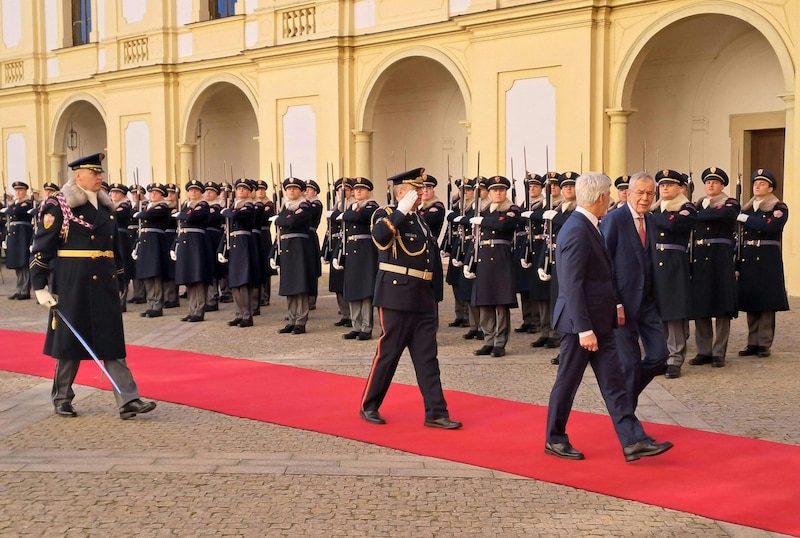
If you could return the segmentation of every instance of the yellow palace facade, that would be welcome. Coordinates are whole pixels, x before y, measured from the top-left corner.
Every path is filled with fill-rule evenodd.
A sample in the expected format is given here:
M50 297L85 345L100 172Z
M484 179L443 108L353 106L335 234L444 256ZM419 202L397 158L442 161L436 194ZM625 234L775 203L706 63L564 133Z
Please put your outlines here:
M383 201L386 176L420 165L439 179L438 195L445 198L447 177L501 174L516 180L520 196L523 172L600 170L611 176L670 168L693 174L698 197L700 172L709 165L725 168L734 183L741 173L744 200L749 199L749 176L755 167L770 168L781 181L777 194L793 208L800 208L800 188L795 178L800 157L800 125L795 117L795 95L800 79L800 12L797 0L737 1L627 0L0 0L0 161L6 188L19 179L38 187L45 181L65 182L70 160L93 152L106 152L107 180L127 182L220 180L243 176L279 181L290 174L326 185L329 175L365 176L376 182L375 198ZM789 293L800 295L800 231L791 221L783 239Z

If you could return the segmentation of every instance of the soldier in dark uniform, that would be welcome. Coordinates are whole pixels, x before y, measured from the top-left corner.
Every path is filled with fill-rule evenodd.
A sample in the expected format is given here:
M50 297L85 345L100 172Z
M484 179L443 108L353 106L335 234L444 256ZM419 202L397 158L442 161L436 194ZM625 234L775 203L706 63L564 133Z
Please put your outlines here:
M627 204L628 194L628 190L630 186L630 176L624 175L619 177L614 181L614 185L617 190L619 201L611 201L608 211L610 212Z
M60 187L56 184L52 182L46 182L43 184L43 188L45 195L45 199L51 197L56 196L59 191L60 191Z
M515 291L519 295L522 318L522 324L513 331L517 333L536 332L539 319L538 310L534 312L533 303L530 298L531 284L538 278L534 264L529 262L530 254L530 237L532 224L530 218L533 213L529 208L536 206L541 210L545 199L541 194L543 180L538 174L532 175L527 172L522 184L527 191L525 204L520 205L521 215L517 228L513 244L514 250L514 273Z
M748 333L747 346L739 352L739 356L749 356L768 357L774 337L776 311L785 311L789 309L785 286L782 253L782 232L788 219L788 207L773 194L778 181L768 169L757 169L751 176L754 197L742 207L742 212L736 219L742 223L738 286L739 296L739 310L747 313Z
M146 293L147 309L139 315L143 317L159 317L163 315L163 279L167 269L167 259L169 247L166 243L165 233L170 217L170 210L165 200L166 194L166 186L161 183L153 183L146 187L150 198L146 208L134 214L134 218L139 219L141 223L137 242L134 248L136 267L136 276L143 280Z
M127 253L132 263L129 277L132 283L132 296L127 302L134 304L146 304L146 292L143 280L136 275L136 261L132 258L133 250L131 250ZM144 186L138 185L129 187L132 209L134 213L142 210L147 205L146 196L147 192ZM127 224L128 240L129 245L134 249L137 243L140 225L138 220L133 219Z
M424 403L425 413L424 426L447 429L459 429L463 424L450 419L441 385L437 353L438 303L443 297L442 269L437 239L424 221L414 210L419 206L424 170L420 168L400 174L389 179L394 188L397 208L384 207L374 213L372 235L379 252L379 263L373 304L377 305L382 332L361 400L360 416L371 424L385 424L385 419L379 414L379 409L388 391L401 354L408 348Z
M268 186L265 180L257 180L256 185L256 196L257 220L256 224L259 230L257 236L260 240L259 247L260 265L262 280L259 296L259 302L258 306L267 306L270 304L271 292L271 277L273 272L269 264L269 257L272 246L272 238L269 219L275 215L275 205L271 199L267 197L267 192Z
M118 235L113 201L101 190L103 154L97 154L69 163L76 175L66 183L57 197L47 199L38 217L37 230L32 249L31 278L38 302L49 307L57 306L58 310L75 328L105 365L120 391L114 393L121 419L127 419L153 410L157 404L140 400L137 385L125 361L126 353L119 296L122 291L123 262L117 245ZM57 416L72 417L77 415L71 403L74 397L72 385L82 360L91 359L81 343L51 307L47 329L44 353L57 359L52 392L52 399ZM47 283L52 283L52 295Z
M373 184L368 178L356 177L351 180L355 201L341 216L344 228L343 233L343 254L340 258L340 262L334 259L334 264L344 266L344 284L343 288L344 298L348 301L351 322L354 329L342 336L346 339L368 340L372 338L373 320L373 298L377 271L378 253L372 240L371 230L372 216L379 207L378 203L371 198Z
M16 284L15 293L9 296L9 300L30 300L30 289L31 289L29 263L30 259L30 248L33 237L33 229L31 211L34 207L33 201L27 194L29 187L24 181L14 181L12 185L14 192L14 201L2 210L6 218L6 235L4 239L6 254L6 268L15 270L16 276Z
M228 284L228 263L220 263L221 274L218 278L219 297L217 302L224 303L232 303L233 299L231 290ZM220 206L223 208L232 208L235 198L233 185L224 181L220 186ZM225 226L227 229L228 221L223 220Z
M444 224L446 209L443 203L436 197L435 188L438 184L437 179L431 175L426 175L422 192L421 200L422 200L417 212L425 220L435 237L439 237Z
M720 168L712 167L703 171L702 178L707 195L696 202L697 211L692 249L692 303L697 355L688 362L692 365L710 364L715 367L724 367L729 336L731 319L738 314L734 265L734 231L740 208L738 201L724 193L722 189L730 183L726 172ZM716 336L712 324L712 317L716 320Z
M115 208L114 213L117 224L118 244L119 254L123 261L124 272L121 278L123 279L123 292L120 298L122 312L127 312L127 302L128 288L131 277L134 273L135 267L135 263L131 255L133 246L130 240L130 236L128 228L131 224L132 218L134 211L130 202L127 197L129 190L127 186L121 183L114 183L110 185L109 194Z
M319 250L314 245L318 239L312 237L312 225L315 214L311 204L303 196L305 181L291 177L284 180L283 187L285 195L283 208L276 216L274 222L279 231L277 238L279 242L280 272L279 295L287 297L288 324L278 331L280 333L305 334L309 308L309 296L317 293Z
M235 184L235 199L231 207L222 210L222 216L226 218L229 229L229 243L226 253L220 251L218 258L221 263L228 263L227 281L237 310L234 319L228 322L228 326L253 327L252 297L253 289L260 285L259 262L252 232L254 227L255 209L249 197L256 186L252 181L241 177ZM227 243L223 242L221 246L223 251Z
M185 285L189 307L188 314L180 321L199 322L204 320L205 307L207 298L207 288L212 279L215 249L212 251L212 244L207 235L210 207L208 203L202 199L205 186L200 180L190 180L185 185L187 200L176 217L178 224L178 233L174 249L170 256L175 257L175 285Z
M664 329L669 353L665 377L672 379L680 377L682 365L685 359L689 330L689 320L691 313L691 277L688 251L691 233L697 211L694 205L683 193L686 182L684 175L674 170L666 169L658 172L655 177L661 197L652 206L653 221L656 227L656 234L654 280L655 292Z
M512 183L504 176L494 176L486 179L485 184L489 193L490 205L481 215L470 218L470 224L480 227L480 234L476 242L475 281L473 285L471 304L479 308L480 326L484 333L483 346L474 352L475 355L490 355L494 357L504 357L510 331L510 306L516 306L516 296L514 282L514 262L512 244L520 217L520 210L507 196ZM465 264L465 276L469 269Z
M304 194L305 198L311 205L313 217L310 224L311 244L314 248L315 255L314 257L317 268L317 279L321 276L322 272L321 253L321 248L317 231L321 222L322 216L324 211L324 207L318 196L321 191L320 186L313 180L307 180ZM315 285L313 292L309 296L309 310L316 310L317 288Z
M217 252L222 242L223 226L224 219L221 213L223 208L220 204L219 195L222 187L217 183L212 181L206 181L204 185L203 199L209 204L209 218L206 230L207 238L212 248L212 252ZM226 268L226 264L219 263L215 256L213 263L212 279L207 292L206 304L204 308L205 312L218 311L220 302L219 281L224 275Z
M334 323L335 326L352 327L348 302L344 297L344 269L333 267L332 260L339 256L342 243L342 222L339 218L345 209L355 202L352 196L352 189L347 178L339 178L334 184L335 197L332 211L328 211L328 231L326 235L327 247L322 250L326 253L325 262L330 264L329 281L329 292L335 292L340 320ZM342 190L344 184L344 202Z
M175 217L179 211L179 195L180 187L175 183L167 183L166 186L167 193L166 202L170 210L170 216L167 227L165 231L165 237L164 246L166 250L164 256L166 261L165 272L162 283L163 285L163 304L164 308L176 308L180 306L178 291L178 286L175 282L175 261L171 259L169 253L175 243L177 232L178 223Z

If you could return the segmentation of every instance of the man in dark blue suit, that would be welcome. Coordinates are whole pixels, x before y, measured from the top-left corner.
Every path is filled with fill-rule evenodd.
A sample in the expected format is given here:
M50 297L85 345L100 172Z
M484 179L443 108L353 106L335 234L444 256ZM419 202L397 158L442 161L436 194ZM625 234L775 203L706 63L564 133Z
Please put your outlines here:
M560 366L550 397L548 410L545 453L568 459L585 459L570 443L565 429L576 393L587 365L591 363L627 462L660 454L670 449L673 443L655 443L645 432L639 420L634 416L633 396L628 392L625 376L617 351L614 328L618 321L616 293L613 284L612 261L598 228L598 219L606 214L609 203L610 178L600 173L589 173L579 177L576 183L578 208L560 231L556 255L556 264L559 268L559 291L553 313L553 325L561 334Z
M645 171L631 176L627 203L603 218L600 228L612 259L615 288L618 300L617 309L621 321L615 331L617 347L635 410L639 394L655 376L664 372L669 354L663 326L655 295L654 268L656 236L657 227L650 209L655 197L657 187L654 179ZM639 341L641 337L645 355L643 361Z

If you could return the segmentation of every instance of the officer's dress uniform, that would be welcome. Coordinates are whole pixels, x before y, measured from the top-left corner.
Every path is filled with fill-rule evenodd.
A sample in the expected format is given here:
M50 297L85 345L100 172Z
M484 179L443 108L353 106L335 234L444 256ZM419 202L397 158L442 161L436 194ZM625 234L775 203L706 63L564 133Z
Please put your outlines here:
M136 213L134 217L140 219L141 225L135 250L136 254L136 276L144 281L147 303L146 311L142 313L142 317L160 317L163 313L163 282L164 276L167 272L167 266L169 246L166 242L165 231L168 225L171 212L166 200L156 202L150 202L144 210ZM162 192L166 192L164 186L160 184L148 186L149 191L158 189Z
M697 212L695 205L683 195L678 195L675 199L656 201L653 206L652 211L656 232L654 279L655 293L664 328L669 353L668 362L668 377L678 377L682 365L685 360L691 312L692 295L689 256L689 246L691 231L694 226L694 218ZM656 176L659 185L665 182L673 182L684 184L681 175L668 170L666 175L659 172Z
M372 199L354 202L343 214L344 234L344 254L342 258L344 265L344 298L348 301L352 331L343 336L347 339L367 340L371 338L373 327L373 298L378 267L378 252L373 242L370 230L373 215L380 206ZM356 181L364 182L364 178L356 178Z
M228 265L228 285L231 291L236 310L234 319L228 322L229 326L249 327L253 326L252 297L253 290L256 286L260 286L259 261L252 231L254 227L255 209L252 202L247 199L236 199L232 208L223 210L223 214L227 219L227 223L230 228L230 245L227 253ZM250 184L245 180L240 180L235 187L245 184L250 188Z
M123 407L139 398L138 389L125 360L126 352L119 295L122 291L124 266L117 243L118 237L114 203L103 191L98 192L94 202L90 201L90 195L71 180L66 183L57 197L45 200L39 216L36 235L33 244L30 266L33 287L37 290L43 289L50 281L52 294L59 296L57 308L85 340L99 358L104 360L106 368L122 392L113 392L123 418L130 418L122 413ZM89 353L51 308L43 352L57 360L51 399L56 407L70 403L74 397L72 385L82 360L90 360ZM140 412L147 412L156 406L151 403L146 408L139 407Z
M143 280L136 274L136 261L133 257L133 250L137 243L139 232L139 220L132 217L127 226L128 243L130 247L127 255L130 261L130 271L126 264L126 276L131 283L132 296L127 302L135 304L142 304L146 303L146 291ZM140 200L132 204L132 210L134 214L140 211L147 205L144 199L146 192L146 188L139 186L130 187L130 192L137 191Z
M341 200L336 199L333 210L329 212L328 223L328 232L325 239L326 245L323 249L325 262L329 263L329 279L328 290L336 295L338 310L341 319L333 325L352 327L348 302L344 297L344 267L336 268L332 263L333 259L341 256L342 234L343 224L339 216L343 214L343 205ZM339 179L335 184L334 191L338 190L343 180ZM348 207L355 201L350 198L345 201L345 205Z
M267 199L263 202L264 206L261 216L260 226L261 234L261 253L263 257L263 268L261 290L260 306L269 306L271 298L271 277L275 274L269 264L270 254L273 242L270 224L270 219L276 214L274 201Z
M122 277L123 279L123 292L120 298L121 308L124 313L127 309L127 300L129 283L135 274L135 262L132 257L133 244L131 241L131 235L128 227L131 226L135 229L136 225L132 223L133 208L131 202L126 199L122 199L119 203L115 203L115 208L114 213L117 224L118 244L119 254L123 260L124 273ZM128 191L124 185L115 184L111 186L111 190Z
M545 197L541 194L540 197L531 200L530 207L531 215L526 226L530 228L526 233L525 239L518 236L518 244L522 242L524 248L530 241L530 252L528 260L532 267L526 269L522 267L517 268L517 278L526 280L528 289L527 294L523 296L522 304L524 310L526 301L530 303L530 308L533 312L532 319L539 318L539 327L540 337L532 343L532 347L543 347L550 338L555 338L555 334L552 328L550 300L550 282L541 280L538 274L538 262L540 261L546 248L545 222L543 216L545 209Z
M215 250L211 250L211 244L207 235L207 230L210 208L209 204L203 200L185 202L184 206L176 217L178 221L178 229L174 252L176 266L175 271L175 284L185 286L189 305L188 313L181 321L199 322L204 320L205 307L207 298L207 289L212 280L214 257ZM187 190L192 186L194 182L188 182ZM202 189L202 183L197 183Z
M768 356L774 339L775 327L775 312L789 310L785 284L782 251L782 233L789 216L788 206L771 193L759 201L753 198L742 207L742 213L747 217L742 219L742 231L738 286L739 294L739 310L747 313L748 331L747 348L739 354L743 356L757 354L761 357ZM760 169L753 174L753 180L762 179L775 186L777 181L770 172Z
M259 269L260 281L253 289L251 295L251 310L254 316L260 314L260 309L264 283L269 265L269 250L264 250L264 240L262 226L264 219L266 206L263 200L254 199L252 201L254 212L252 233L253 235L253 241L256 251L256 257ZM256 190L259 187L259 182L255 181Z
M716 366L724 366L730 330L731 319L738 313L734 264L734 231L737 217L740 211L740 204L724 192L714 197L703 197L698 202L692 249L692 304L697 354L689 363L695 365L712 363ZM710 174L724 173L721 169L713 168L703 174L704 182ZM712 318L715 318L716 325L712 328ZM723 184L727 185L727 175Z
M218 199L209 202L209 207L208 224L206 230L206 235L210 245L211 251L215 253L219 251L223 242L223 228L224 218L221 213L223 208ZM226 264L220 263L215 257L213 261L212 272L212 280L208 287L205 311L218 311L220 298L219 286L219 282L224 276L226 269ZM220 185L212 181L206 181L204 191L213 191L218 195L221 191Z
M6 268L15 270L16 276L16 283L15 292L9 299L25 300L30 298L30 291L31 287L29 267L30 257L30 248L33 237L33 227L30 212L33 207L33 200L29 199L16 200L5 209L7 231L5 239L6 245Z
M317 232L324 212L324 206L317 196L315 195L307 199L311 206L312 218L309 226L310 238L311 240L310 245L313 249L316 271L316 279L313 290L309 295L309 309L315 311L318 292L318 280L322 273L321 248ZM307 184L315 189L316 193L319 194L320 188L318 184L312 180L308 180Z
M175 281L176 262L170 257L170 252L174 247L177 236L178 221L175 217L179 210L177 201L167 200L167 204L170 210L170 216L165 233L164 249L165 248L164 258L166 262L165 269L165 274L162 281L163 289L163 304L164 308L175 308L179 306L179 299L178 286ZM170 182L167 186L167 192L178 192L178 186Z

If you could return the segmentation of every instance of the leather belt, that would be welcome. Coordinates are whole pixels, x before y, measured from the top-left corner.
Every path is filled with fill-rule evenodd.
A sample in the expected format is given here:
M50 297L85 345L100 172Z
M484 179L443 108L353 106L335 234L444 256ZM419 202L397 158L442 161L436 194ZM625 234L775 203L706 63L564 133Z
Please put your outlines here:
M281 239L289 239L296 238L307 239L309 238L309 234L301 233L289 233L287 234L281 234Z
M193 227L185 227L187 228L182 228L180 229L180 233L185 233L183 232L192 233L205 233L206 231L205 229Z
M743 245L748 246L753 246L757 247L764 246L776 246L780 247L782 242L775 240L748 240L743 242Z
M251 235L251 231L247 230L238 230L236 231L232 231L229 235L234 236Z
M350 241L355 241L368 239L372 239L372 235L370 234L356 234L351 236L347 236L347 240Z
M32 223L28 221L21 220L18 220L14 221L7 222L9 227L17 225L23 225L32 226Z
M432 281L433 277L433 272L425 270L420 270L383 262L379 262L379 269L388 272L407 275L409 276L427 281Z
M479 246L490 246L501 245L510 246L511 242L507 240L499 239L493 239L489 240L483 240L479 241Z
M698 246L718 244L721 244L733 247L733 241L728 239L720 238L712 238L708 239L699 239L694 242Z
M684 245L676 244L670 244L656 243L656 250L664 251L665 250L672 250L686 252L688 251L688 247Z
M146 232L153 233L165 233L165 230L158 228L154 228L144 227L139 231L142 233L148 233Z
M92 259L103 258L114 258L114 252L109 250L86 250L64 249L62 250L57 250L57 256L64 258L88 258Z

